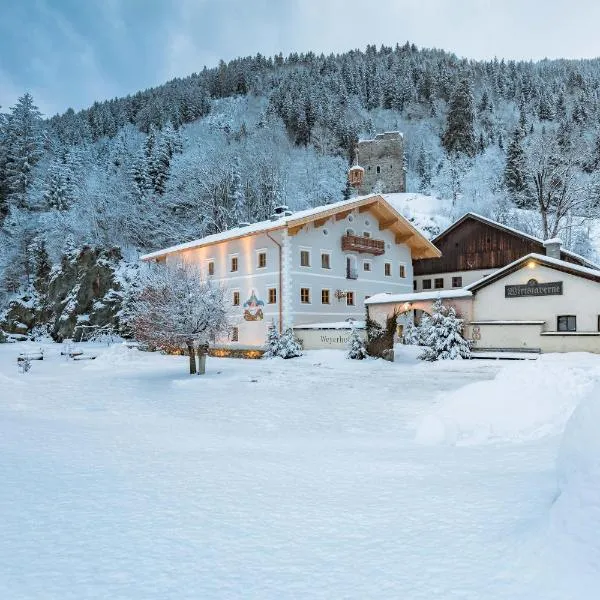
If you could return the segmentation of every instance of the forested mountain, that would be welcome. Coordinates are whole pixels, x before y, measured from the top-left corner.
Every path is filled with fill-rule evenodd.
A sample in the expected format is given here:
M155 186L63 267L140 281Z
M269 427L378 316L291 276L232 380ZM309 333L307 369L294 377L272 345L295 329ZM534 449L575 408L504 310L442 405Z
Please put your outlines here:
M405 133L408 190L445 197L450 216L474 209L547 238L558 234L576 251L591 254L590 232L598 208L600 153L600 60L559 60L535 62L467 61L440 50L418 49L409 43L392 48L371 46L337 55L298 54L241 58L127 97L98 103L85 110L44 118L28 93L0 116L0 289L11 294L31 283L42 264L56 263L65 251L84 244L97 248L119 247L126 258L135 259L140 252L224 229L241 222L266 218L277 203L299 208L340 200L346 193L346 170L357 139L395 128Z

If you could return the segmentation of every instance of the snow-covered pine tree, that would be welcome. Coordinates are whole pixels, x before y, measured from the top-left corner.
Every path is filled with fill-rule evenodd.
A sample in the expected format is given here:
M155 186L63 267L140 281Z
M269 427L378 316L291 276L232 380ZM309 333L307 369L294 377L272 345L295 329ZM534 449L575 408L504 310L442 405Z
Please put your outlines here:
M274 322L272 322L269 327L267 333L266 347L266 351L263 355L263 358L273 358L279 356L280 338L278 330Z
M279 342L278 355L282 358L287 359L302 356L303 353L301 345L295 337L292 328L287 328L280 338Z
M422 331L423 343L426 347L419 356L420 360L432 361L463 358L469 358L471 354L471 343L462 337L463 320L457 317L453 307L447 308L439 298L433 303L431 316L422 324Z
M473 105L474 101L470 82L467 77L462 77L458 83L450 99L445 130L442 137L442 145L449 154L464 154L470 157L475 156L477 148L474 126L474 110Z
M352 327L351 333L349 341L348 346L347 358L355 360L361 360L367 358L368 355L366 349L365 344L361 335L359 331L356 327Z
M524 133L520 127L516 127L513 132L510 142L507 149L506 162L504 172L504 183L507 190L515 202L520 206L524 206L527 200L527 185L526 158L522 143Z
M403 343L406 345L419 345L421 340L420 330L411 319L405 325L403 331Z

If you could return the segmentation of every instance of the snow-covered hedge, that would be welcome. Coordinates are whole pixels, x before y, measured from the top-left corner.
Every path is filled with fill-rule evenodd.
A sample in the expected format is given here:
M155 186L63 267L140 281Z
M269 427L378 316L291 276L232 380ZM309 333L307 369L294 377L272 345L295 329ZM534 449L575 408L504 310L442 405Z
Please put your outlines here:
M416 440L423 444L456 443L480 443L494 440L523 441L561 432L577 404L589 390L594 381L593 369L597 364L590 355L581 354L541 356L538 360L506 365L493 380L476 382L452 392L441 395L441 401L436 411L425 416L417 428ZM591 361L587 369L586 361Z
M557 465L559 494L552 511L554 531L564 535L573 544L579 547L579 554L586 557L588 564L600 565L600 387L597 383L587 394L573 413L566 426L560 448Z

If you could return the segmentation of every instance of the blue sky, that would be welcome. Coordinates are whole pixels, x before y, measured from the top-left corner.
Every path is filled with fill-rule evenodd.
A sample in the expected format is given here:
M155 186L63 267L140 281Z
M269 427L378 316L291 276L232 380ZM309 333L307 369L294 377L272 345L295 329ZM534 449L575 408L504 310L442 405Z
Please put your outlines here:
M85 107L96 101L123 95L217 64L220 58L227 60L241 55L298 51L336 52L373 43L390 45L409 40L420 46L443 48L471 58L600 57L600 38L596 31L600 16L600 4L594 0L368 0L71 0L0 0L0 104L5 111L24 91L30 91L45 115Z

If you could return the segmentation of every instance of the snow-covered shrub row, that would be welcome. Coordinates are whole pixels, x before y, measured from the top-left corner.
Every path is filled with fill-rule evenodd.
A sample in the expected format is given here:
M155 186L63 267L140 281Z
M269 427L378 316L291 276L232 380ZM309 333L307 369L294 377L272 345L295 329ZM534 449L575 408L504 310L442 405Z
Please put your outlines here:
M472 383L446 395L441 394L439 408L423 418L417 428L416 435L417 443L429 444L483 443L496 440L517 442L560 433L578 403L589 391L599 373L594 370L595 364L587 354L575 354L568 362L563 355L543 355L538 360L506 365L493 380Z
M564 538L562 543L569 544L569 548L578 547L577 555L581 556L588 565L600 566L600 439L599 431L600 419L600 383L591 387L567 423L560 447L557 465L559 495L552 509L552 531Z

